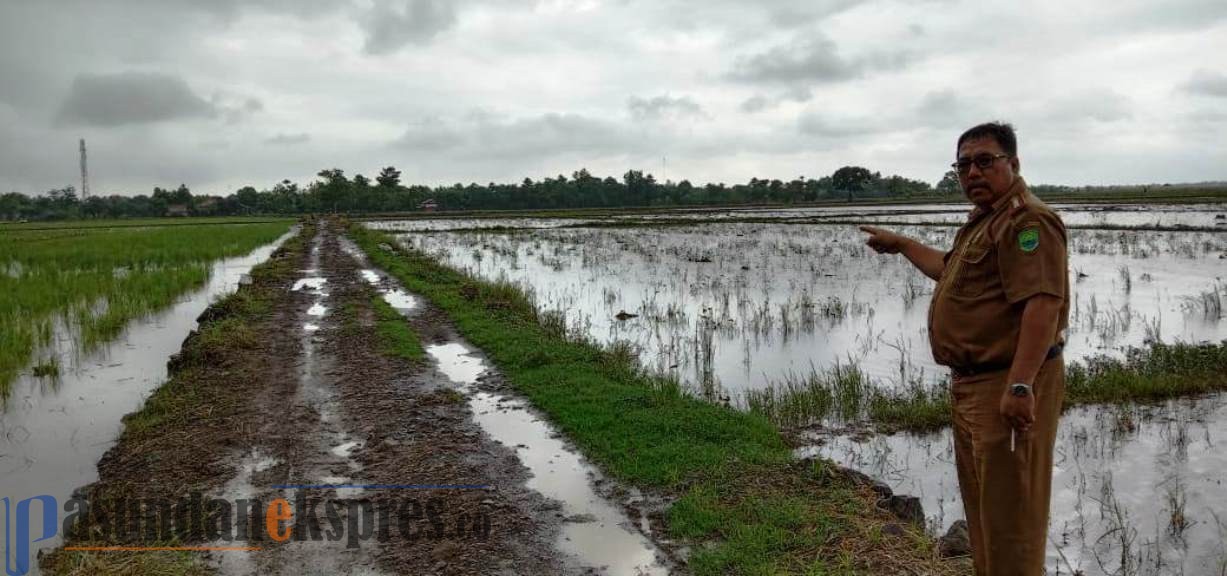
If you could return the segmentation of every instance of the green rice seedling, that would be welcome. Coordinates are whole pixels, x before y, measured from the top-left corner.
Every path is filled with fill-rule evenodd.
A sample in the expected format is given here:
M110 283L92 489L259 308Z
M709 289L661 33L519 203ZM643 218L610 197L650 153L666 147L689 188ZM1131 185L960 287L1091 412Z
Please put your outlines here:
M131 320L170 306L185 292L203 284L208 278L211 263L217 259L242 255L283 235L291 224L287 221L245 224L183 224L162 226L72 227L6 230L0 233L0 281L0 398L6 394L14 376L29 363L33 352L50 345L56 325L62 326L80 354L116 337Z

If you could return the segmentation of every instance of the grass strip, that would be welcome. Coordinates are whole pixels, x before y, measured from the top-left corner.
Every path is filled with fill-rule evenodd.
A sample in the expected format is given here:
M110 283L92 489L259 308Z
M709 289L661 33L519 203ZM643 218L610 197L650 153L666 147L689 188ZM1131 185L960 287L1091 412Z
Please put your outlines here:
M951 407L947 383L927 384L912 382L898 390L864 383L869 379L856 367L837 367L825 372L814 371L802 378L790 378L764 389L746 393L745 400L750 411L761 414L781 427L799 427L830 419L843 422L868 421L887 431L904 430L916 432L931 431L951 425ZM1064 408L1093 404L1119 404L1160 401L1172 398L1227 391L1227 340L1220 343L1154 343L1145 347L1130 347L1122 358L1099 356L1067 366Z
M191 469L189 478L210 474L233 438L207 433L211 441L201 443L196 434L206 428L240 433L224 422L249 406L247 393L235 392L243 386L259 386L244 368L244 360L260 342L259 334L273 321L273 306L296 276L314 226L307 223L297 235L288 239L269 260L251 269L252 282L210 306L200 317L200 327L186 339L181 351L170 359L170 378L150 395L140 410L123 417L124 428L115 446L100 461L100 481L89 488L90 516L64 538L71 546L178 546L201 539L200 533L176 532L150 540L126 542L104 529L127 498L162 498L173 500L190 491L196 483L180 475ZM69 551L57 549L39 559L42 573L55 576L109 575L116 576L155 574L170 576L193 576L214 573L197 551ZM105 473L106 466L115 466L119 473Z
M349 234L377 266L448 314L468 341L485 351L510 381L591 459L610 475L632 484L662 491L679 499L665 515L671 534L693 545L689 563L695 574L897 574L918 567L925 574L961 573L956 565L937 560L932 541L917 528L907 527L883 536L882 528L894 520L876 507L873 494L844 475L832 473L829 463L796 462L778 430L763 416L709 403L683 393L677 383L646 374L631 357L567 333L565 319L540 311L518 286L472 278L419 252L400 247L391 236L356 224L349 226Z
M372 299L372 304L376 322L375 326L384 354L415 362L425 360L425 353L418 336L400 313L379 295L375 295Z

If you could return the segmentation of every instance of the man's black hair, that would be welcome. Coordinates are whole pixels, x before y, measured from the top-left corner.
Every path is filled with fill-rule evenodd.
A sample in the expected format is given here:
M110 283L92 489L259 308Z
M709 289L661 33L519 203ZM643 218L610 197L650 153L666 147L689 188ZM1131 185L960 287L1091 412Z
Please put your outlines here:
M959 138L956 145L956 152L966 140L985 138L993 138L1001 147L1004 153L1012 157L1017 156L1017 142L1015 133L1012 125L1004 122L988 122L973 127L965 131Z

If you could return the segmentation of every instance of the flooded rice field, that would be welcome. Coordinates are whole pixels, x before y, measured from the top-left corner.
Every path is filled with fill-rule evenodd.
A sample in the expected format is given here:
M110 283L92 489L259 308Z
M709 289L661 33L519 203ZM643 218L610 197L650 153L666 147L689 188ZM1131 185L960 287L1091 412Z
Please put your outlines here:
M882 386L901 386L914 380L939 381L946 372L931 362L926 333L927 307L932 284L902 258L872 254L855 226L741 223L711 223L697 226L542 229L506 232L454 232L401 235L403 242L485 278L513 282L531 289L542 309L561 311L574 331L604 343L624 342L633 345L645 365L697 387L736 399L742 392L843 363L857 365ZM1169 342L1219 341L1227 337L1220 304L1227 293L1227 233L1071 230L1070 282L1074 292L1067 356L1072 361L1099 354L1118 355L1125 349L1157 338ZM905 225L898 230L936 246L949 246L955 229Z
M167 379L167 360L178 351L184 339L197 325L196 319L216 299L235 290L254 266L267 259L276 247L292 235L292 231L275 242L255 250L245 256L213 262L206 286L183 296L171 308L130 323L119 338L87 353L81 351L73 335L59 329L51 340L51 348L41 353L55 357L61 370L56 378L37 378L27 372L14 381L8 401L3 405L0 420L0 482L6 494L24 498L40 494L52 495L60 502L67 501L75 489L97 479L96 462L114 443L122 427L121 417L139 408L150 393ZM39 548L49 548L59 544L58 537L37 543Z
M419 218L400 220L375 220L367 223L373 229L396 231L437 231L491 228L545 229L588 225L637 222L701 220L705 221L772 220L801 222L845 221L892 223L919 223L957 225L965 221L968 210L963 202L952 203L827 206L788 208L729 208L725 209L693 208L640 213L615 214L587 217L563 217ZM1052 207L1058 211L1067 225L1074 227L1108 227L1189 228L1212 230L1227 230L1227 207L1217 204L1186 204L1120 205L1089 203L1053 203Z
M568 220L534 222L522 230L447 230L397 236L401 242L485 279L512 282L529 289L541 309L563 314L570 333L609 345L632 346L645 367L672 376L713 400L739 404L742 394L813 373L854 366L868 375L874 387L896 388L916 382L941 383L948 375L932 362L925 332L931 284L901 258L872 254L854 225L786 222L709 222L694 226L585 227ZM1048 557L1048 574L1220 574L1227 566L1227 489L1222 482L1227 463L1219 447L1227 438L1227 396L1216 395L1149 406L1092 406L1073 409L1063 416L1058 439ZM1127 349L1155 342L1217 342L1227 339L1222 303L1227 296L1227 235L1215 230L1222 208L1194 206L1147 207L1135 210L1058 206L1067 223L1090 226L1070 231L1071 316L1066 360L1071 363L1100 355L1121 357ZM922 500L931 531L939 534L962 516L949 430L931 434L814 433L798 455L821 455L871 475ZM966 209L948 206L894 207L879 214L830 211L823 219L955 223L965 219ZM950 246L954 227L903 225L896 230L936 246ZM755 218L814 217L817 209L760 211ZM1127 230L1125 226L1201 228L1197 230ZM409 230L405 223L383 222L384 229ZM482 219L478 228L511 225ZM749 217L748 211L728 211L730 218Z

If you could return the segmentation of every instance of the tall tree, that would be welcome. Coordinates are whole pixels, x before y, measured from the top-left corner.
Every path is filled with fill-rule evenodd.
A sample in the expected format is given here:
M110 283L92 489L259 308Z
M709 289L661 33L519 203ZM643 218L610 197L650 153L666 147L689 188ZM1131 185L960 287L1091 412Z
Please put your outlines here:
M939 193L952 195L957 194L961 191L961 187L957 173L953 170L948 170L936 186L936 189Z
M874 180L874 174L865 168L857 166L844 166L835 171L832 175L832 184L836 190L847 192L862 192L866 190L869 183Z
M391 165L382 169L376 179L376 181L380 187L391 188L395 188L400 184L401 172Z

